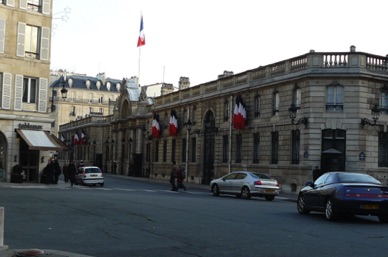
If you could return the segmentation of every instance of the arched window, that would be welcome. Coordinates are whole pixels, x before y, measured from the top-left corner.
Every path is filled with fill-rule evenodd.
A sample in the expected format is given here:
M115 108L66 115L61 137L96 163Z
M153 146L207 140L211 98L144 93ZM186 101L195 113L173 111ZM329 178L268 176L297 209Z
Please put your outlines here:
M279 109L279 101L280 103L279 93L278 91L274 91L273 96L273 116L274 116L278 115Z
M255 97L254 102L254 116L255 118L260 117L261 103L261 98L259 94L258 93Z

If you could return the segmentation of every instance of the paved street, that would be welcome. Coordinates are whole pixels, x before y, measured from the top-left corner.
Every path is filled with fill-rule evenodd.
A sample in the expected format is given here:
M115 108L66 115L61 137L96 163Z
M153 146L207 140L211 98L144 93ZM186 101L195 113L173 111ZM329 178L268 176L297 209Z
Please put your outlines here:
M99 257L134 256L182 257L187 256L223 256L227 257L252 256L385 256L388 251L387 241L387 225L379 223L375 217L356 217L352 219L335 222L327 222L322 214L298 215L294 202L279 198L272 202L259 198L245 200L230 196L213 197L206 187L188 187L188 192L171 192L167 181L159 183L116 176L106 175L104 187L94 187L76 186L72 188L68 184L52 185L25 185L9 184L5 187L0 186L0 205L5 207L5 244L14 249L36 248L41 249L54 249Z

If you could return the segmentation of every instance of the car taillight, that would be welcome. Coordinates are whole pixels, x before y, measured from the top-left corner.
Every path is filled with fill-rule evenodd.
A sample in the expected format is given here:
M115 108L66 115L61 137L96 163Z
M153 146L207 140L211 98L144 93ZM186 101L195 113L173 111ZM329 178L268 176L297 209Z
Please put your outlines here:
M262 183L259 179L258 181L254 181L254 185L262 185Z
M345 196L348 197L354 197L358 198L356 197L365 198L388 198L388 195L386 194L367 194L351 193L346 193Z
M100 173L100 176L103 177L103 173Z
M82 176L85 177L86 177L86 172L83 172Z
M279 187L280 187L280 185L277 181L276 183L276 186Z

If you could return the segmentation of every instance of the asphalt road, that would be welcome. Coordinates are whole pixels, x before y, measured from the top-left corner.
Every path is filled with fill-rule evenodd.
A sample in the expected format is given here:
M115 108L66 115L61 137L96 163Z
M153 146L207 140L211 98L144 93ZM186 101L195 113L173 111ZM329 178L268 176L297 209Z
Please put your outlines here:
M230 196L213 197L206 188L191 188L186 192L171 192L168 183L153 183L108 175L105 179L105 187L67 186L48 186L42 185L19 187L0 187L0 205L5 207L5 222L4 243L13 249L54 249L99 257L136 256L178 257L193 256L203 257L276 256L345 256L388 256L387 233L388 225L380 223L375 217L357 217L336 222L327 222L323 214L301 215L297 213L295 203L279 199L269 202L260 197L245 200Z

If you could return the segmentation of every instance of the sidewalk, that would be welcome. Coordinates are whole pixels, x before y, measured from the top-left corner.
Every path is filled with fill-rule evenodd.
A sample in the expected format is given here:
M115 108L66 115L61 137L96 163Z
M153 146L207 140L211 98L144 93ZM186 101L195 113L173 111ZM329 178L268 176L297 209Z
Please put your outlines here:
M92 256L83 255L75 253L46 249L9 249L8 246L0 246L0 257L32 257L34 256L41 257L94 257ZM52 188L62 188L69 187L69 183L65 183L62 179L56 184L50 184L50 185L34 183L18 183L0 182L0 187L31 187L38 188L40 187L45 188L49 187ZM126 179L131 180L138 180L151 182L156 183L168 183L168 180L157 180L146 178L134 177L130 177L122 175L116 175L108 174L108 176L119 176ZM289 201L296 202L297 198L297 193L285 193L281 192L275 199L285 201ZM199 184L187 182L185 184L188 189L193 188L201 189L206 190L211 194L210 190L208 185Z

